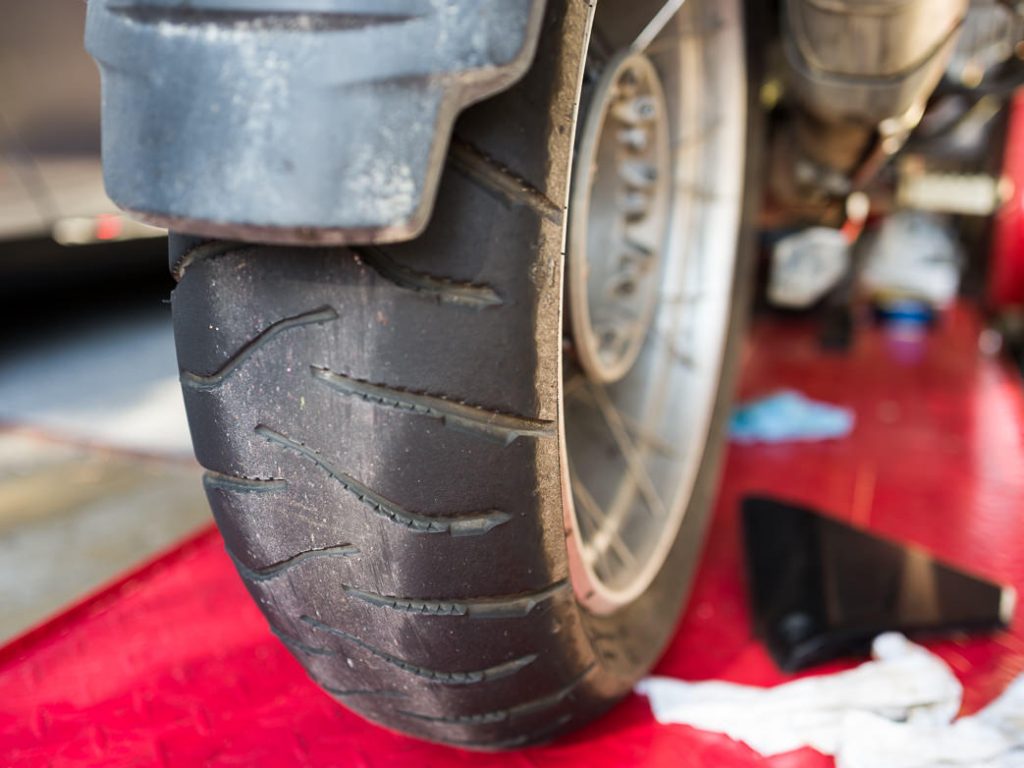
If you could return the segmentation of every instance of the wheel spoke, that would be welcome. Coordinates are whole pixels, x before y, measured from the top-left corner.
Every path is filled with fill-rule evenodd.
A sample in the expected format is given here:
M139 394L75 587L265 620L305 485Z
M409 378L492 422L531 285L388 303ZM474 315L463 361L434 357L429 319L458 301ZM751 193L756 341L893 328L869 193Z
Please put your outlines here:
M589 388L625 460L631 476L652 512L660 517L667 517L667 510L658 494L645 466L643 457L641 452L632 441L621 415L612 403L603 387L592 384Z
M657 40L652 42L644 51L649 55L654 54L662 50L669 49L677 45L680 40L687 39L705 39L710 37L726 27L720 16L714 16L697 24L689 24L681 27L672 34L662 34Z
M663 456L673 459L677 459L679 455L673 446L656 435L649 434L638 422L620 411L619 415L628 431L639 444Z
M673 446L657 435L648 433L641 424L631 417L619 411L619 416L622 420L623 424L635 442L654 452L671 459L678 459L679 455ZM598 404L586 386L586 380L581 377L572 388L567 383L564 393L566 398L571 398L589 405L599 410Z
M704 300L707 296L701 292L691 292L682 294L676 294L664 297L661 301L667 306L683 306L692 305Z
M694 184L688 184L684 185L676 185L677 192L684 194L691 198L704 203L717 202L721 196L712 188Z
M564 399L577 398L585 394L587 379L583 373L577 373L568 379L563 386L563 395Z
M573 472L573 490L574 496L579 506L595 526L596 532L589 542L584 545L584 551L590 563L594 563L602 557L609 548L613 550L625 565L630 566L635 564L635 557L618 535L619 531L618 525L609 525L602 509L584 483Z
M603 33L599 27L595 24L591 31L590 45L587 54L587 61L588 65L593 61L600 64L602 68L613 58L615 52L614 47L608 40L607 36Z
M672 150L676 153L688 150L702 143L712 137L723 125L723 121L720 116L705 122L702 127L689 133L676 136L673 140Z
M687 346L681 346L677 338L673 338L659 329L654 328L651 333L660 340L667 349L668 355L671 360L691 370L697 368L697 362L694 356L687 348ZM680 337L685 334L676 334Z
M668 0L654 16L629 47L632 52L641 52L647 49L663 30L684 4L685 0Z

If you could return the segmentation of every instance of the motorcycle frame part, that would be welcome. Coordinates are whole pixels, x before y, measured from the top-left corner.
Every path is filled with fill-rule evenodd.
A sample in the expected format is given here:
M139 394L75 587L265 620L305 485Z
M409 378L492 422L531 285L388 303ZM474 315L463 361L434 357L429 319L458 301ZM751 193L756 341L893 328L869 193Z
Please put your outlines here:
M415 238L428 223L457 114L469 105L504 90L524 74L535 53L547 0L304 0L301 10L285 0L93 0L88 7L86 44L101 69L104 173L108 194L121 207L148 222L190 234L227 239L304 245L392 242Z
M927 101L941 79L956 44L957 35L967 11L968 0L867 0L786 0L781 33L788 87L797 111L780 140L789 157L789 179L773 181L778 197L788 201L816 196L825 200L865 188L902 144L919 121Z

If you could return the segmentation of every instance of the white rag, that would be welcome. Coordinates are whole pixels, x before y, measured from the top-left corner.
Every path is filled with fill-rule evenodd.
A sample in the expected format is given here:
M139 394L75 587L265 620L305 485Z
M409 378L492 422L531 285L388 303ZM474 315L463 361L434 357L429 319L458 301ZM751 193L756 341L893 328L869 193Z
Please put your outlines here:
M728 735L767 757L807 747L835 756L838 768L931 768L961 766L976 768L1024 768L1024 676L1015 680L1001 697L973 716L953 721L961 705L962 686L942 659L896 633L886 633L875 639L872 650L873 661L837 674L807 678L767 689L716 681L689 683L669 678L649 677L637 684L636 692L647 697L658 723L677 723Z

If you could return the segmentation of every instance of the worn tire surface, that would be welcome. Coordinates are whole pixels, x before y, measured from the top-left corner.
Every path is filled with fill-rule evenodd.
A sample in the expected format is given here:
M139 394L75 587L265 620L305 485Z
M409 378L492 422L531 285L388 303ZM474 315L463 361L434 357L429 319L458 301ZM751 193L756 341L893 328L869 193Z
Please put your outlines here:
M579 606L569 585L557 438L563 224L577 85L590 5L578 0L551 0L536 64L521 84L464 114L458 126L429 231L411 244L351 249L256 246L173 237L171 263L179 284L173 296L174 320L186 407L211 506L241 577L278 635L325 691L374 722L426 739L478 748L506 748L541 741L594 717L624 695L656 659L671 635L697 555L714 487L721 426L728 398L720 398L715 429L682 532L663 573L636 603L608 617L589 616ZM735 347L740 321L736 318L730 344Z

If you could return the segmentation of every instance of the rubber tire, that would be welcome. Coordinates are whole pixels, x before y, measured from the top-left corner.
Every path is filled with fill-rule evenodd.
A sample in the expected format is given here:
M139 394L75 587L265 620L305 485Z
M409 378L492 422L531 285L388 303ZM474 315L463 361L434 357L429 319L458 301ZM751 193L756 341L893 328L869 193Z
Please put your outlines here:
M186 408L211 507L242 578L276 633L324 690L375 723L428 740L491 750L538 742L590 720L627 693L656 660L671 636L696 564L716 485L718 462L749 285L749 227L743 247L725 368L710 441L682 530L663 571L640 600L611 616L593 617L580 608L569 584L557 442L563 221L580 63L589 7L586 3L550 0L537 61L525 79L511 90L470 110L460 119L432 224L420 239L397 246L357 249L256 246L171 237L174 323Z

